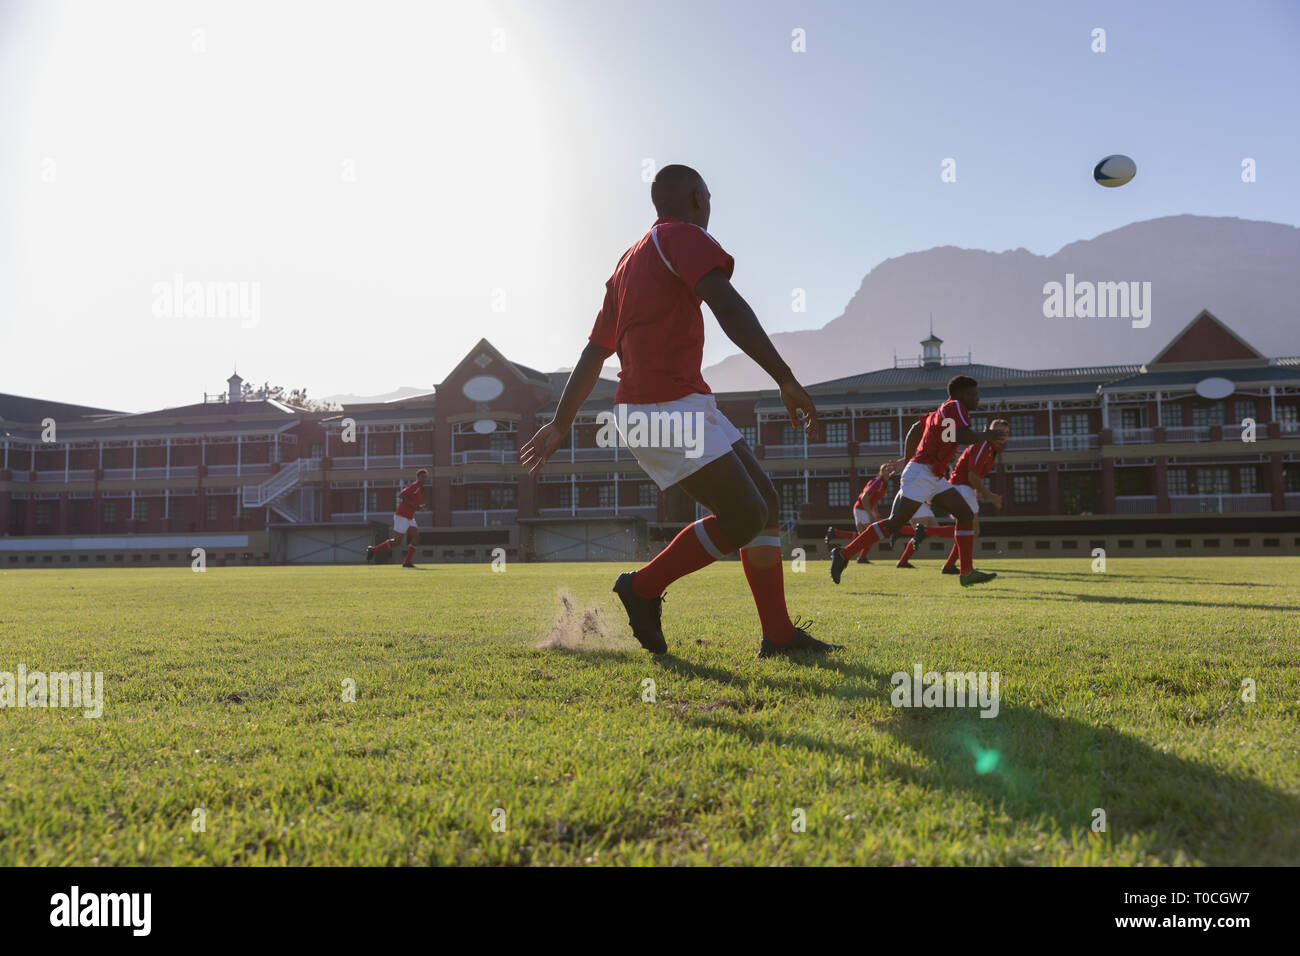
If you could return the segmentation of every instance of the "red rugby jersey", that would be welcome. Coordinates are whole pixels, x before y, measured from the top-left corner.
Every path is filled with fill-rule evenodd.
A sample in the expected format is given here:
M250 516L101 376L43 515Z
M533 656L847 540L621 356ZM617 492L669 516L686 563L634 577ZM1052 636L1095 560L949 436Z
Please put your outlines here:
M659 217L649 232L624 254L606 285L605 299L589 337L590 341L618 353L621 365L615 403L658 403L670 401L695 393L712 393L700 374L705 331L699 298L693 289L703 276L720 267L730 279L735 261L704 229L672 217Z
M422 502L423 487L417 479L400 489L400 499L396 511L397 515L409 519L414 517L416 509Z
M944 441L945 420L952 420L954 434L956 429L970 426L969 416L961 401L950 397L945 403L924 418L925 426L921 441L911 461L926 465L937 477L947 477L948 467L959 446L958 441Z
M955 485L972 485L968 476L972 473L982 479L985 478L994 465L998 449L992 442L983 441L966 447L958 458L949 481Z
M870 480L864 487L854 504L854 509L862 510L872 513L886 492L888 485L888 481L878 475Z

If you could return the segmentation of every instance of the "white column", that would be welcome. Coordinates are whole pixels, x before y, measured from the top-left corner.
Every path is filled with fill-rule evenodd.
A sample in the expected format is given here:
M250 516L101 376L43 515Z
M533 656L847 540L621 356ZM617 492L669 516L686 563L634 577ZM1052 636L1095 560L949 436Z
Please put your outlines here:
M4 442L4 467L7 471L9 467L9 440L6 438ZM102 458L102 451L101 456Z
M369 435L369 425L363 425L363 469L368 469L368 449L369 443L368 439Z
M576 516L577 498L578 497L577 490L576 474L571 473L571 517Z
M236 476L242 476L242 435L237 435L237 467Z
M363 520L368 520L368 480L363 479Z
M172 439L168 438L165 442L165 478L170 479L170 464Z
M1153 426L1153 427L1161 427L1163 423L1162 418L1161 392L1157 391L1156 393L1157 419ZM1102 396L1104 401L1106 396Z
M906 437L903 432L903 411L901 407L897 408L899 436L899 453L901 457L905 453L906 441Z
M1054 435L1053 412L1053 403L1050 399L1047 403L1047 407L1049 423L1049 450L1054 452Z
M399 469L404 469L404 423L400 423L399 428L398 456L399 458Z
M617 471L613 472L614 488L614 515L617 517L619 513L619 475Z
M1276 408L1275 404L1276 386L1269 386L1270 410L1270 422L1276 421ZM7 445L6 447L6 467L7 465Z

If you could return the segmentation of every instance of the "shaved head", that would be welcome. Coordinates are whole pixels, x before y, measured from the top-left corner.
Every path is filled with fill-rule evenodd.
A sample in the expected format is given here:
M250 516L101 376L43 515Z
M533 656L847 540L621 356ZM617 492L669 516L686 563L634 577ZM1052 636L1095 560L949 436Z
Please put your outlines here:
M689 166L673 164L664 167L658 171L651 186L652 202L659 216L672 216L707 228L710 209L708 189L699 173Z

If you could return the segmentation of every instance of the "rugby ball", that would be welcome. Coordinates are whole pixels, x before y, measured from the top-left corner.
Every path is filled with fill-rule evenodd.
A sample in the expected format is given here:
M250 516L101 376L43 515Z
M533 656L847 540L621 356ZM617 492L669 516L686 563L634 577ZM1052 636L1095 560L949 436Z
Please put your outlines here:
M1098 184L1108 187L1116 187L1124 185L1133 179L1136 174L1136 166L1133 160L1126 156L1117 154L1105 157L1094 168L1094 179Z

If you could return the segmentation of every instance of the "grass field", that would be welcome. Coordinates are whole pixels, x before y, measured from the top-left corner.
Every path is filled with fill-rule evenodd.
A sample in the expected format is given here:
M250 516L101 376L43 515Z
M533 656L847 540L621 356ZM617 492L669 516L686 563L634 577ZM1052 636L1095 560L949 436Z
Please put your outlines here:
M849 646L829 661L757 660L757 619L738 563L720 563L669 588L664 611L671 655L655 660L635 646L611 586L617 565L426 566L415 573L394 567L12 571L0 575L0 671L103 671L104 715L94 720L68 709L0 709L0 865L27 864L849 863L862 864L1298 864L1300 852L1300 558L1112 560L1101 575L1085 559L983 562L1003 575L992 584L963 591L929 559L915 573L852 565L837 589L820 562L787 577L791 611L817 620L814 633ZM891 707L892 673L924 669L1000 673L1000 713L990 720L971 710ZM544 649L566 591L579 618L590 608L588 633ZM1106 811L1106 832L1091 832L1096 807ZM1242 700L1245 678L1255 681L1255 703ZM355 680L356 702L343 700L347 680Z

